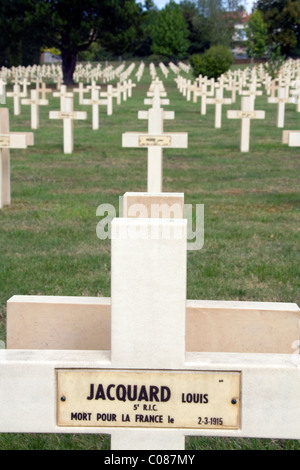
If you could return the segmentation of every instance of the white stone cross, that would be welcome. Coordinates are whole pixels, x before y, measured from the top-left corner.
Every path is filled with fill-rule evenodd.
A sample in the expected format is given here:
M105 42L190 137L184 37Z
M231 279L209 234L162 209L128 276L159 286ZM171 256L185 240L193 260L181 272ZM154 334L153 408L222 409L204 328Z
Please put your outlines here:
M64 94L61 111L50 111L49 116L50 119L63 119L63 142L64 153L68 154L73 152L74 146L74 138L73 134L74 120L83 120L87 119L87 113L83 111L73 111L73 97L66 97Z
M47 88L45 82L40 82L39 79L36 83L36 90L37 90L40 95L41 93L41 99L43 100L47 99L46 98L47 93L51 93L52 91L52 89L51 88ZM39 85L41 84L41 86Z
M256 96L260 96L262 95L262 91L257 89L257 85L258 85L256 80L252 80L247 90L242 90L240 93L240 95L245 96L250 96L251 99L253 103L252 104L253 110L255 105L254 106Z
M0 79L0 104L5 104L6 102L6 84L4 80L2 79Z
M78 88L74 88L73 91L74 92L78 93L79 97L79 104L81 105L83 104L84 94L89 92L90 91L86 88L84 88L84 86L83 82L79 82Z
M162 191L163 157L162 147L157 146L148 148L147 165L147 188L148 192L158 193ZM148 119L148 133L157 135L163 133L163 121L166 120L174 119L174 111L165 111L161 108L151 108L147 111L138 111L138 119Z
M136 86L136 84L131 81L133 80L129 79L126 84L127 89L128 93L128 96L129 98L132 97L132 92L133 88L137 87Z
M295 98L291 98L287 96L286 91L286 87L279 87L278 90L278 96L276 97L272 97L268 98L268 103L277 104L277 112L276 125L279 129L284 127L285 115L285 104L288 103L295 103Z
M99 128L99 106L102 105L107 105L108 103L108 99L104 100L99 98L99 89L97 88L93 88L91 92L91 98L89 99L83 99L82 102L83 105L92 105L92 126L93 130L98 130Z
M201 84L200 82L199 87L194 93L193 102L196 103L197 101L197 97L200 96L201 98L201 102L200 111L201 115L206 115L207 108L206 103L207 105L207 98L213 96L214 94L214 87L211 83L211 88L209 91L207 87L208 86L208 82L206 78L205 80L201 80Z
M248 152L250 143L250 123L251 119L265 119L265 111L255 111L253 108L253 101L251 97L245 96L242 99L241 111L231 110L227 110L227 119L241 119L240 149L241 152Z
M29 145L33 145L33 133L10 132L9 127L9 110L6 108L0 108L0 210L5 205L11 205L11 193L10 170L10 149L26 149Z
M65 98L71 98L74 96L72 92L68 92L67 90L67 86L65 85L61 85L60 90L61 91L53 92L53 96L55 97L59 97L60 99L60 109L63 110L64 106L64 102Z
M20 86L17 84L16 83L13 87L13 91L11 92L7 92L6 95L8 97L13 97L14 107L14 115L20 115L21 112L20 99L26 96L23 92L21 92Z
M39 127L39 106L45 106L49 104L48 100L44 99L39 99L39 94L37 90L31 90L31 95L30 99L25 98L21 100L21 104L26 105L30 105L31 107L31 128L34 129L38 129Z
M214 127L217 128L221 128L222 116L222 105L225 104L231 104L232 102L231 98L224 98L223 95L223 87L221 86L217 88L216 89L216 94L215 98L207 98L206 101L207 104L215 104L215 118Z
M300 358L296 348L289 353L290 344L298 340L300 311L297 305L261 302L186 301L187 266L187 220L182 218L124 218L113 218L111 226L111 298L14 296L7 303L7 333L8 349L0 351L0 432L38 433L111 433L111 450L185 450L185 436L217 436L247 438L299 439ZM253 343L247 353L242 350L251 335ZM36 340L42 344L42 350L36 347ZM284 346L282 354L277 339Z
M151 105L152 107L157 109L162 107L161 106L169 105L170 102L168 98L166 98L167 95L163 88L159 85L155 85L154 87L150 87L150 89L147 93L148 98L144 98L144 104L147 105Z
M20 85L22 85L22 92L23 96L26 96L27 97L28 92L27 90L28 84L29 86L31 82L27 81L26 77L24 77L24 79L20 81Z
M89 90L92 93L93 90L100 90L101 88L101 87L99 84L98 86L96 80L92 80L91 85L89 85L86 87L88 91Z
M159 98L159 91L158 87L154 93L154 97L150 99L156 106L146 111L139 112L138 117L141 119L148 119L148 133L135 133L128 132L123 134L122 139L122 147L128 147L147 148L147 165L148 169L147 176L147 192L162 192L162 170L163 148L187 148L187 133L163 133L163 119L174 119L174 114L164 112L164 110L157 105L156 94Z
M116 89L114 89L112 85L107 85L107 89L106 92L100 92L100 97L106 97L107 99L107 115L112 115L113 111L113 99L114 97L118 98L120 94L118 90Z
M128 217L114 217L111 224L111 298L15 296L7 301L7 350L0 349L0 432L35 433L111 433L111 450L185 450L185 436L216 436L250 438L300 439L300 376L299 331L300 310L297 305L284 303L186 300L187 266L187 220L182 217ZM146 200L158 198L163 204L170 195L160 194L139 194ZM183 194L176 194L176 198L183 202ZM96 213L107 211L107 204Z

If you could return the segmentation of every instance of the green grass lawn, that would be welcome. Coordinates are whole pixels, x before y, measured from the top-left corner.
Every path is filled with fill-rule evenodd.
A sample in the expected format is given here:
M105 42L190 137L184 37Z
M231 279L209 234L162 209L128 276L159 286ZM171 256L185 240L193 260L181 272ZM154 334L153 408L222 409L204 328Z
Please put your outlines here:
M175 111L175 121L165 121L165 130L189 132L189 148L164 150L163 190L167 192L185 192L185 204L204 204L205 218L205 241L202 250L188 252L188 273L187 298L192 299L240 300L300 303L300 165L299 148L291 148L281 143L282 129L276 128L276 105L268 104L266 94L256 99L255 109L266 111L266 120L252 121L250 153L239 152L240 121L226 119L226 109L240 109L240 97L235 104L223 106L222 129L214 129L214 105L207 106L207 116L200 116L200 103L188 102L177 90L173 72L165 80L157 67L158 76L163 79L170 103L167 109ZM100 111L100 130L92 130L91 107L78 105L78 97L75 93L74 109L88 111L88 120L74 122L74 152L70 155L63 154L63 133L61 121L49 120L49 110L59 109L59 99L48 95L49 106L40 107L40 128L34 132L35 145L25 150L11 150L11 170L12 204L0 210L0 340L5 341L6 301L14 295L110 296L110 242L99 240L96 235L96 227L99 220L95 213L100 204L107 203L118 207L119 199L126 191L146 191L147 182L146 150L122 148L121 141L123 132L148 129L146 121L137 119L138 110L148 109L143 102L150 84L150 69L146 68L142 79L133 91L133 97L117 106L115 100L113 116L107 116L104 106ZM0 434L0 450L17 449L109 449L110 441L109 436L81 435ZM300 441L218 438L188 438L186 449L234 449L300 449ZM10 131L30 131L30 106L22 106L21 116L14 116L12 98L7 98L7 105L10 109ZM288 104L286 108L285 129L300 129L300 116L295 110L295 105Z

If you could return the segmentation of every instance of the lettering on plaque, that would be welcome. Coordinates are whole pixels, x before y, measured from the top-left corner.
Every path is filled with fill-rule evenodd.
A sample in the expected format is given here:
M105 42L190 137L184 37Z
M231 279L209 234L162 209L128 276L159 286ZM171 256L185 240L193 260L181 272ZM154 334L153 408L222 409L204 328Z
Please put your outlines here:
M142 135L144 136L139 136L139 138L138 143L139 147L160 146L169 147L171 146L171 136L160 136Z
M254 118L256 117L256 113L253 111L239 111L237 114L237 115L239 119L246 118Z
M59 112L58 114L58 118L61 119L67 119L65 118L72 119L76 119L76 113L74 112Z
M90 369L58 369L57 374L57 426L112 427L214 429L239 429L241 381L241 372L181 371L170 371L166 372L156 371L125 371Z
M0 148L9 148L10 146L10 136L4 135L0 135Z

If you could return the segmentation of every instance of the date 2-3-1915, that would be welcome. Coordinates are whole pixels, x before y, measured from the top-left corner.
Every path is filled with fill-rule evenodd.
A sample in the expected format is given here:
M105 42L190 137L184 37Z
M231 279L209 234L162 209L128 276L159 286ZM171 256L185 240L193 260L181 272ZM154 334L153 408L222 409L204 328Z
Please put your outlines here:
M212 418L206 417L198 417L198 425L223 425L223 418L219 418L211 417Z

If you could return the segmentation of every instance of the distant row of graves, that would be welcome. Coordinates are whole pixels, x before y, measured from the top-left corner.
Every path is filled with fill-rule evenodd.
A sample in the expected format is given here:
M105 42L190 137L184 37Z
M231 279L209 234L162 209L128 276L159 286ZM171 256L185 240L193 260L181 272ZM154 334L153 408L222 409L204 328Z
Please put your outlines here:
M3 105L0 109L0 146L2 157L0 208L10 203L10 180L9 149L24 148L34 144L34 132L18 133L10 131L8 110L3 104L8 100L13 100L13 116L20 116L22 106L30 106L30 125L32 132L40 127L39 111L40 107L49 105L48 95L59 98L60 102L59 109L49 111L49 119L63 121L63 153L72 153L74 149L74 124L76 120L87 120L87 111L78 111L74 109L74 97L78 94L78 105L92 107L92 130L99 130L100 107L105 107L106 115L111 116L115 106L127 101L140 81L145 71L145 65L142 61L140 64L131 63L126 67L124 62L115 68L111 65L93 67L89 64L77 66L74 76L77 85L69 89L62 83L62 71L60 66L53 65L7 68L2 67L0 74L0 101ZM207 106L215 106L214 128L219 129L222 125L222 112L223 106L235 105L238 96L241 96L241 109L227 110L226 117L230 119L237 119L241 121L240 143L240 152L249 152L251 140L250 135L250 124L252 120L265 119L265 110L255 110L256 97L266 94L267 102L277 106L276 126L284 129L286 104L295 104L295 113L300 113L300 68L299 61L286 61L277 78L272 78L265 70L263 66L228 71L216 80L200 76L194 80L190 78L190 66L181 62L176 65L171 62L167 66L161 62L158 67L150 62L149 71L152 81L158 80L158 73L166 79L172 75L179 91L188 101L195 103L200 99L200 113L203 117L207 112ZM167 99L161 96L160 106L164 109L163 117L154 117L150 121L148 132L162 128L161 119L171 119L172 113L166 111L165 107L169 104ZM300 146L300 130L283 130L282 142L291 146ZM159 152L163 147L161 143L156 148L148 149L148 152ZM154 186L162 188L156 176ZM105 84L105 91L100 89ZM5 91L9 87L13 91ZM136 146L144 146L138 142ZM170 146L178 145L173 142Z

